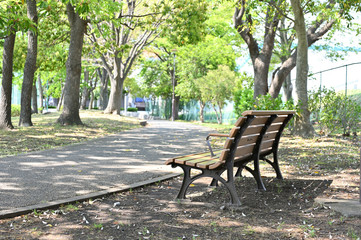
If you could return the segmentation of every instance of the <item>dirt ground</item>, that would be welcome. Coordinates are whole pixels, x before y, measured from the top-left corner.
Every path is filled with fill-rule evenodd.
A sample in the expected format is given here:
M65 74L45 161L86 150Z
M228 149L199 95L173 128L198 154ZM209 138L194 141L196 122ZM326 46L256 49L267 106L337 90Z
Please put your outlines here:
M190 201L173 201L180 187L182 177L98 199L66 205L61 208L33 213L9 219L0 220L0 239L113 239L308 239L361 239L361 217L345 217L326 206L315 203L315 197L351 199L359 199L360 176L358 147L350 141L329 138L304 140L288 136L281 147L280 154L283 158L281 166L285 180L275 179L272 169L263 163L261 171L267 191L257 191L255 181L250 175L237 179L236 184L242 203L242 207L233 207L227 204L229 200L228 192L222 187L214 188L208 187L209 179L200 180L190 187L188 196Z

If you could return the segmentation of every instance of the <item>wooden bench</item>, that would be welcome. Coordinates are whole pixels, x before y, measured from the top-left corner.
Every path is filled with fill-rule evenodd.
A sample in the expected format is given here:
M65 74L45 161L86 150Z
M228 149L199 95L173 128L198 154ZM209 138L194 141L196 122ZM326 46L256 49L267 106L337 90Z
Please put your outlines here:
M172 158L166 161L166 164L175 167L180 166L184 172L183 182L176 199L185 199L186 192L190 184L197 179L204 177L208 177L213 178L211 185L216 186L218 181L225 185L231 197L231 204L240 205L240 201L234 183L234 167L238 168L235 176L241 176L242 169L245 169L251 173L255 179L259 189L266 190L262 181L259 166L259 159L264 160L272 166L276 173L278 179L282 179L282 175L278 163L278 148L281 135L285 127L294 114L294 111L260 111L255 110L243 112L241 116L237 121L229 134L209 134L206 139L211 152L205 152ZM209 142L209 137L226 137L223 149L213 152ZM191 177L191 169L197 169L202 172ZM273 162L265 157L271 154L273 155ZM220 176L226 171L226 178ZM246 164L253 163L253 168Z

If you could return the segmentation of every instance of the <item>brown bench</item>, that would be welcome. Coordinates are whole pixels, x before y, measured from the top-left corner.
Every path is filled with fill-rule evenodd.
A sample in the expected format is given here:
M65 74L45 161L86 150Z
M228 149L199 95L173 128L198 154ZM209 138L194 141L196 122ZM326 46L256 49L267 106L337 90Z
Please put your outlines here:
M202 177L209 177L213 178L211 185L217 185L218 180L225 185L231 197L231 204L240 205L240 201L235 188L233 172L234 167L238 168L235 176L241 176L242 169L245 169L251 173L255 179L259 189L265 190L261 177L259 166L259 159L264 160L272 166L276 172L277 178L282 179L282 175L278 163L278 147L281 135L285 127L294 114L294 111L245 111L232 128L229 134L209 134L206 139L211 152L205 152L177 157L167 160L166 164L175 167L180 166L184 172L183 182L176 199L185 199L186 192L190 184L194 181ZM213 151L208 141L210 137L227 137L223 149L217 151ZM191 169L197 169L202 172L191 177ZM273 155L273 162L265 157L271 154ZM227 178L223 178L221 174L226 171ZM253 162L253 168L247 164Z

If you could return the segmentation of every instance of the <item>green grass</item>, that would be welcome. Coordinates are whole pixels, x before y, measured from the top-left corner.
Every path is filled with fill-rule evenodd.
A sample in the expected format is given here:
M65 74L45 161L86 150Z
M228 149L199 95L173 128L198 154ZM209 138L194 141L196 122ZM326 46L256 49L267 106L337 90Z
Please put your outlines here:
M16 129L10 131L0 130L0 157L48 149L60 146L73 144L96 138L97 138L127 130L140 127L138 119L114 115L104 114L100 111L92 110L79 111L81 119L84 124L83 126L63 126L56 123L60 113L57 112L43 115L41 114L36 114L32 115L32 121L35 126L29 127L18 127L16 126L19 120L18 116L11 119Z

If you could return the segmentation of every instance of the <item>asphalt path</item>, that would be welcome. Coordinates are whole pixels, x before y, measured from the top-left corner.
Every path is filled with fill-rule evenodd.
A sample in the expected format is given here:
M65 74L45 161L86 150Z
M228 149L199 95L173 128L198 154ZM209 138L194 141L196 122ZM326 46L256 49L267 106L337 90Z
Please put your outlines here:
M202 151L206 149L205 138L212 129L187 123L154 120L149 122L148 126L89 141L79 144L71 145L49 150L0 158L0 211L14 209L83 195L116 187L120 187L147 180L179 171L168 166L164 165L164 161L173 156Z

